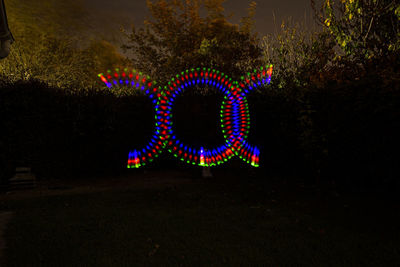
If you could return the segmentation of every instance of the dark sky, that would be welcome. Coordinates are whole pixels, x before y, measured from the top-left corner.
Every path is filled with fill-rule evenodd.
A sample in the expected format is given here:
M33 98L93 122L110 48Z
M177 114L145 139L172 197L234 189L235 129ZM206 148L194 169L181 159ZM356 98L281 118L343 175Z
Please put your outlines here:
M114 30L118 30L121 24L128 28L132 22L139 27L148 14L145 0L85 0L88 8L93 15L92 22L96 29L107 36L110 40L113 37L109 34ZM291 17L295 20L304 22L307 21L308 25L313 25L312 18L312 11L310 5L310 0L257 0L256 27L261 36L274 32L274 27L273 13L275 13L276 19L276 27L279 27L283 18ZM224 3L226 14L234 13L234 17L230 21L234 23L238 23L240 18L247 14L247 9L251 0L228 0Z

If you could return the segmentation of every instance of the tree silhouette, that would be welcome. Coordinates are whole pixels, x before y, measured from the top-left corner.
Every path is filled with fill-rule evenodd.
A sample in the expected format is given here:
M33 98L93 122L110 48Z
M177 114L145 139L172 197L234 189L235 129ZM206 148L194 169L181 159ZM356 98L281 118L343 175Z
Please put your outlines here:
M126 33L128 39L123 48L133 53L132 62L133 66L150 75L155 79L164 80L170 78L179 71L198 66L215 67L233 76L238 76L260 64L261 51L258 40L257 35L252 32L254 21L255 3L250 4L249 15L242 19L240 26L230 23L224 13L223 0L208 0L204 1L198 0L176 0L172 1L160 0L155 2L147 1L147 5L152 17L145 21L145 27L139 29L133 28L130 34ZM207 14L201 17L202 10Z

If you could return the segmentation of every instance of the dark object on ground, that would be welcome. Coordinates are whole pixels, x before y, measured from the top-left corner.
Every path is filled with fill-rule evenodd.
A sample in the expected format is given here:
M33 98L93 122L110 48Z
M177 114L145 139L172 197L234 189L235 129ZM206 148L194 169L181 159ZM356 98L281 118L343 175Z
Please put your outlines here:
M0 45L1 43L0 50L0 59L2 59L8 56L10 52L10 48L12 43L14 42L14 38L10 30L9 29L7 17L4 2L4 0L1 0L0 3Z
M35 175L31 172L31 168L29 167L17 167L15 171L15 175L9 180L9 185L8 190L9 192L27 189L31 189L35 187L36 187L36 179Z

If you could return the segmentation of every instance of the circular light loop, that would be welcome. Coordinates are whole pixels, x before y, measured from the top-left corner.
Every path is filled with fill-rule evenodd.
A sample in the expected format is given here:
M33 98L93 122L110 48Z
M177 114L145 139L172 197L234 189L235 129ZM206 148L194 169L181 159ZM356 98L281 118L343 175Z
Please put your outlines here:
M247 138L250 128L250 114L246 95L257 87L270 83L273 66L269 66L257 69L241 78L240 82L233 81L226 75L218 71L204 68L187 70L173 78L163 87L157 87L155 82L150 81L148 76L134 70L130 71L126 69L122 72L118 69L112 74L110 70L106 75L102 73L97 76L110 88L122 86L131 86L143 91L153 102L155 110L155 127L154 134L147 146L142 149L129 152L128 163L128 168L139 168L154 160L165 149L181 160L190 164L202 166L215 166L224 163L235 155L255 167L259 167L259 158L260 152L258 148L249 144ZM175 136L173 126L173 116L172 111L175 99L186 89L193 86L206 86L214 87L225 95L221 108L221 127L225 140L223 144L216 148L197 147L193 148L184 144Z

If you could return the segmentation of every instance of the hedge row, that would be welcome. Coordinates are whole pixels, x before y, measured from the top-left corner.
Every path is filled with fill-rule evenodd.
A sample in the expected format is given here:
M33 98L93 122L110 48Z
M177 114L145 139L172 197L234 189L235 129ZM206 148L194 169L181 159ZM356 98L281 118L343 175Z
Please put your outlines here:
M398 183L399 169L398 165L400 117L400 92L398 83L387 84L374 77L349 84L330 84L323 89L311 88L298 88L282 91L267 89L249 96L252 123L249 141L260 147L262 154L260 175L277 174L295 178L307 183L334 183L341 188L391 188ZM3 181L10 176L14 167L18 165L31 165L40 177L52 177L62 174L74 175L83 174L115 173L125 171L128 149L145 145L153 130L154 116L151 102L143 96L132 96L118 97L108 92L92 91L81 93L68 94L61 90L49 87L36 81L2 84L0 91L0 155L1 173ZM219 112L222 96L217 94L206 96L190 94L179 97L174 110L176 131L182 140L194 146L218 145L223 139L219 126ZM172 156L165 152L161 159L154 162L149 168L183 167ZM244 163L235 160L225 168L243 167Z

